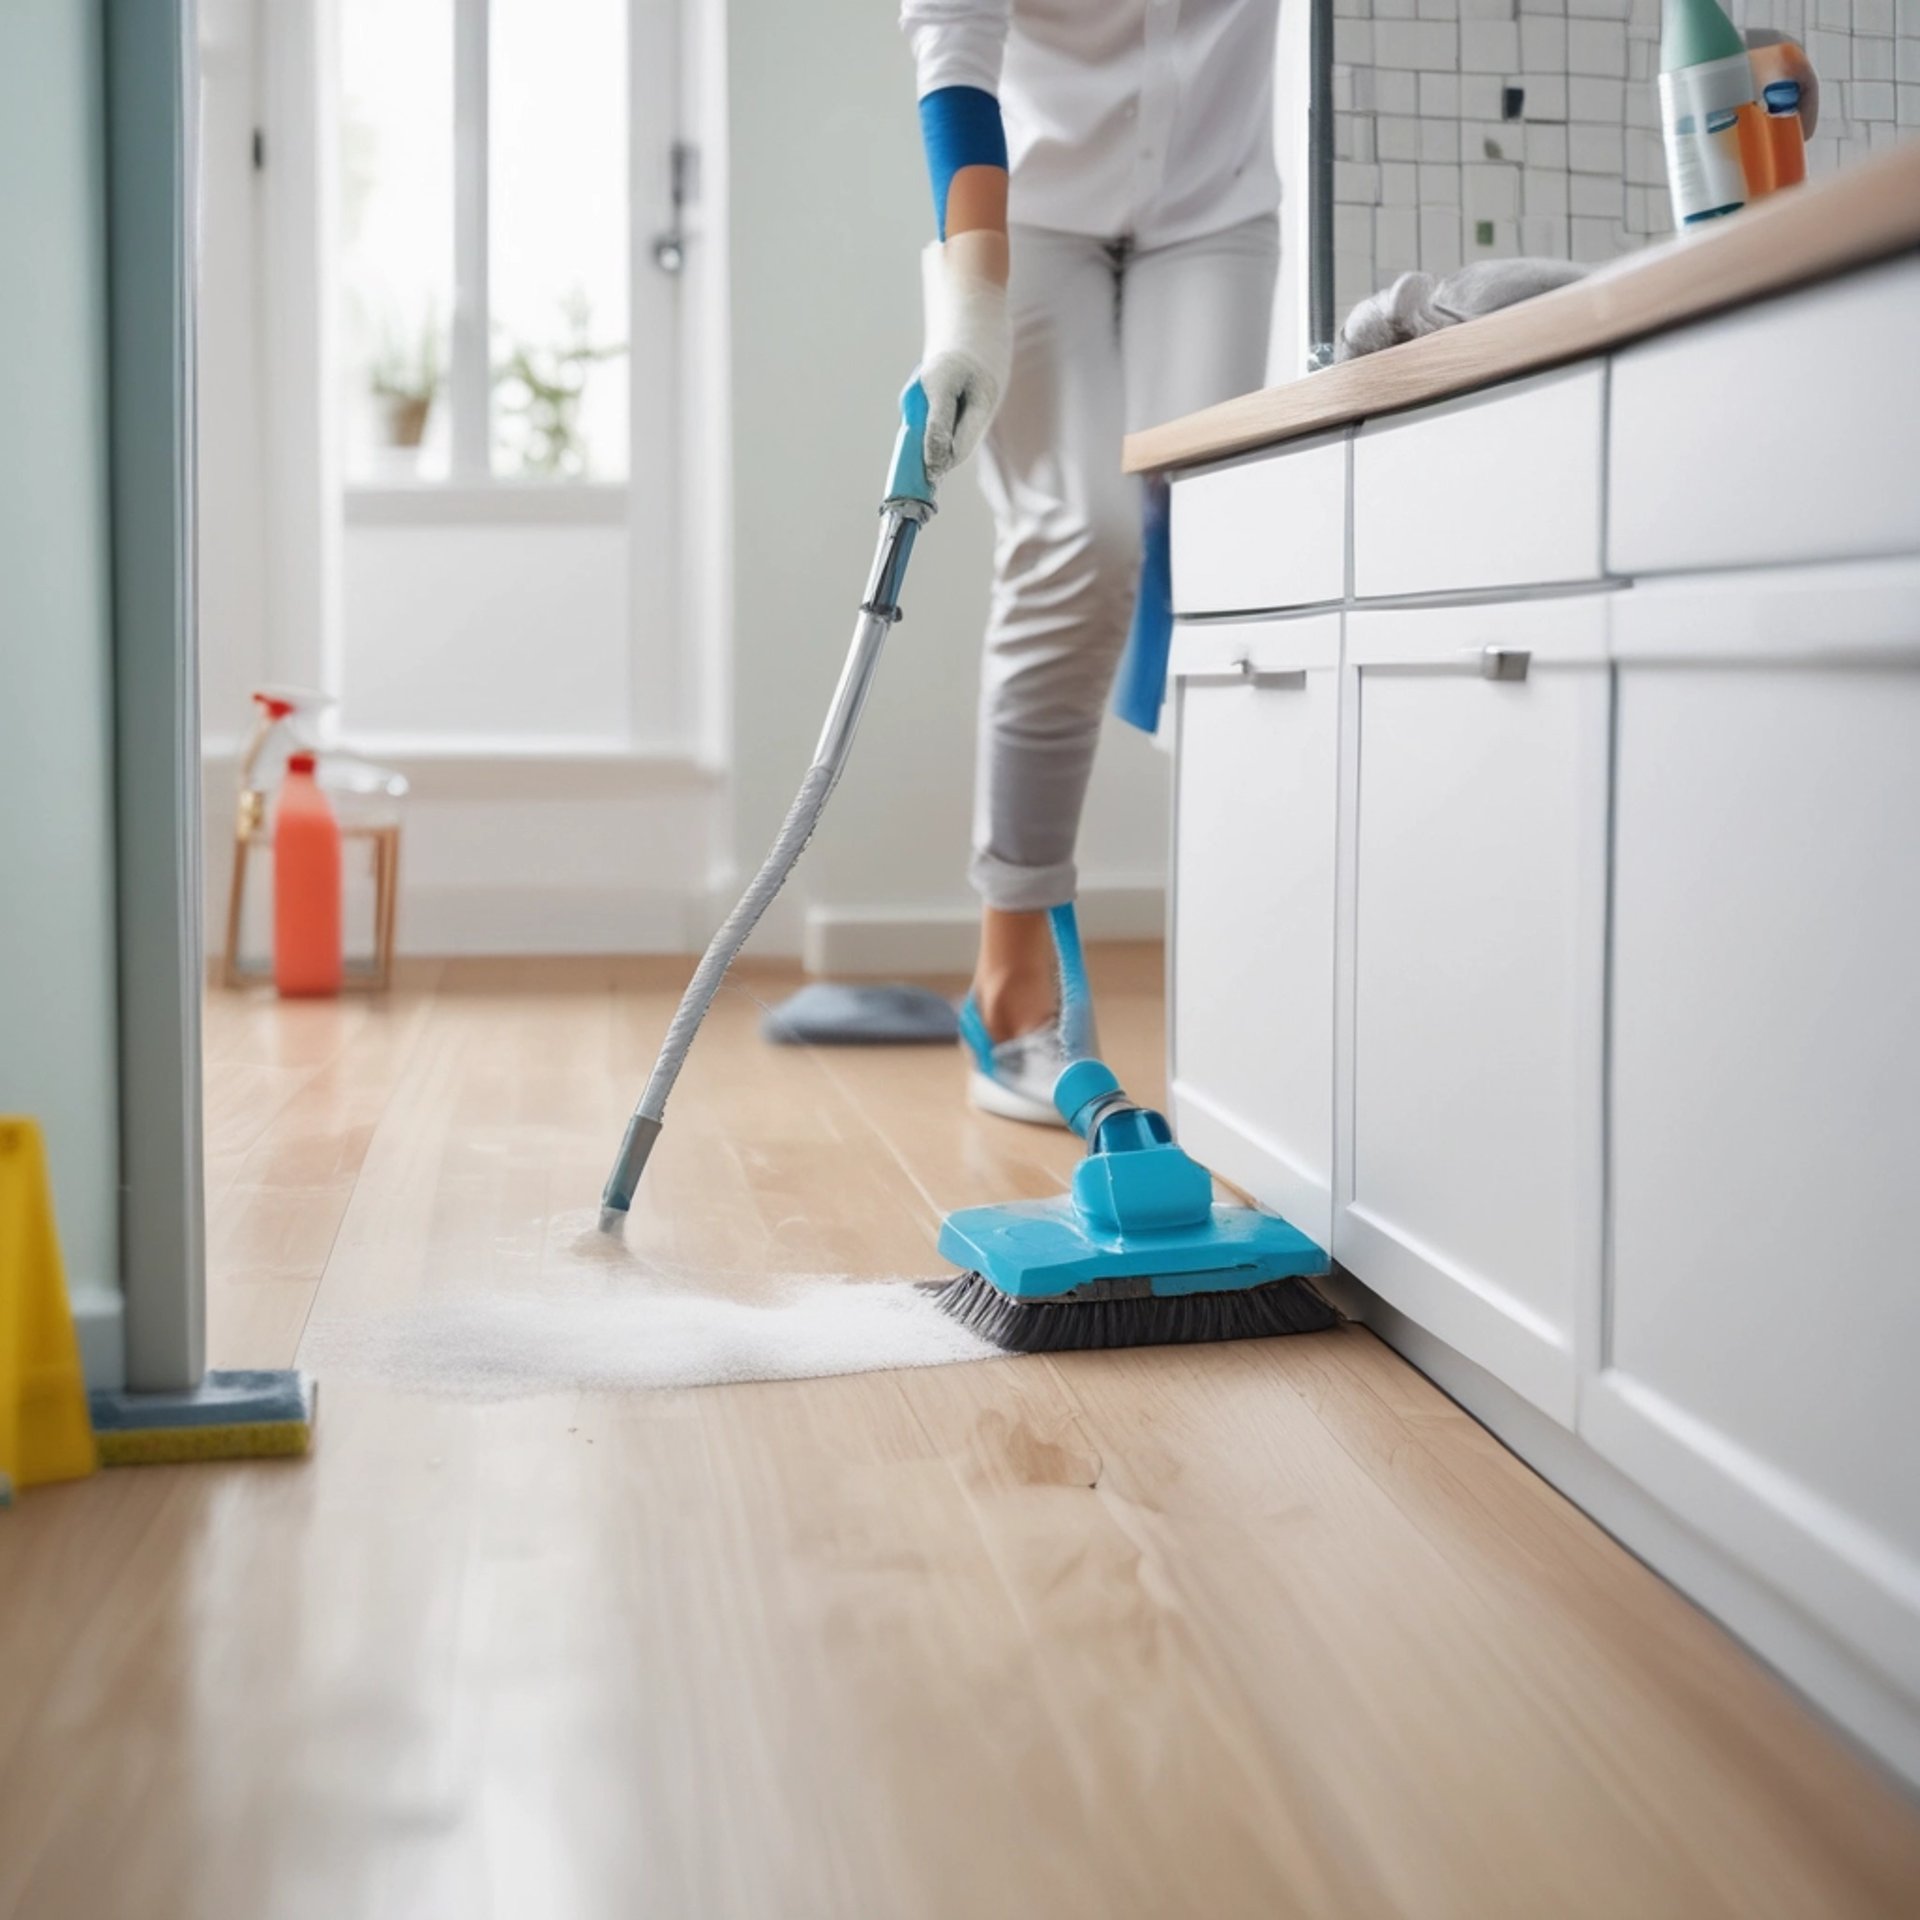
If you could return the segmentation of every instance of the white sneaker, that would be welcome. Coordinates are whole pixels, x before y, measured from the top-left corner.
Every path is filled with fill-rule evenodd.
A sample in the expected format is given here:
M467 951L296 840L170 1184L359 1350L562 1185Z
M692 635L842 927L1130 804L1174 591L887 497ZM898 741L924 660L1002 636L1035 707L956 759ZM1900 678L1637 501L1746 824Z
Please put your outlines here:
M968 1099L975 1108L999 1116L1035 1124L1066 1127L1051 1098L1060 1075L1074 1059L1098 1053L1098 1046L1074 910L1070 903L1050 910L1061 1012L1041 1027L1003 1042L994 1042L971 992L958 1013L961 1037L974 1059ZM1078 1033L1077 1045L1068 1041L1069 1026Z
M1068 1062L1055 1021L999 1044L992 1041L971 995L960 1012L961 1035L975 1059L969 1082L969 1102L980 1111L1029 1123L1063 1127L1065 1123L1053 1105L1052 1088Z

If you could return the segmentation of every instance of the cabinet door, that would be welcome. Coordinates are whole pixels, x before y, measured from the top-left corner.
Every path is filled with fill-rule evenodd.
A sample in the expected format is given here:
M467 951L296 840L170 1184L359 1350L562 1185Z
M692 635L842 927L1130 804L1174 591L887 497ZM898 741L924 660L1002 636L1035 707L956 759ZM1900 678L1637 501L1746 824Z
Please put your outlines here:
M1389 1302L1554 1417L1572 1424L1575 1390L1574 1344L1580 1300L1598 1286L1602 1166L1600 1145L1609 680L1603 596L1516 604L1349 614L1347 656L1354 743L1346 801L1352 856L1342 923L1343 1161L1334 1248L1341 1261Z
M1175 644L1174 673L1178 704L1170 1073L1175 1122L1190 1152L1324 1246L1330 1246L1333 1077L1333 963L1339 615L1284 622L1183 628Z
M1620 612L1610 1071L1610 1263L1594 1380L1582 1396L1581 1430L1594 1446L1920 1701L1920 1032L1920 563L1815 569L1634 590Z

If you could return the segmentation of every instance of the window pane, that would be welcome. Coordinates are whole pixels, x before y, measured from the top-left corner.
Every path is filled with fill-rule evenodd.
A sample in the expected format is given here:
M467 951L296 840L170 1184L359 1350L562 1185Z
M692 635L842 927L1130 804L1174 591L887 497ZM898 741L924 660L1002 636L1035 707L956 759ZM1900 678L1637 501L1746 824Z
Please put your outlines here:
M499 477L621 480L628 467L628 164L625 0L492 0L490 36L490 288L493 340L493 470Z
M375 482L446 476L450 435L445 391L453 281L453 0L339 0L340 56L339 188L346 469L351 478Z

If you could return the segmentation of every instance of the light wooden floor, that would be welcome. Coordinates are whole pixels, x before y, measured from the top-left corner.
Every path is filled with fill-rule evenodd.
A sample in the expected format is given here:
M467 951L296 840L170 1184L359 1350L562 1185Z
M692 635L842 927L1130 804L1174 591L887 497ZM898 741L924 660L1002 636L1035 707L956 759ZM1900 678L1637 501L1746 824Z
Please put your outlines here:
M1920 1913L1920 1818L1750 1660L1366 1333L657 1395L469 1404L345 1378L325 1386L317 1454L306 1464L128 1471L28 1496L0 1530L0 1912L82 1920L341 1916L966 1916L1827 1916ZM208 1136L216 1359L285 1364L309 1313L351 1316L405 1300L425 1283L529 1283L568 1256L551 1220L590 1207L681 969L639 962L421 968L390 1002L292 1008L216 996L209 1019ZM753 1005L730 995L697 1050L633 1227L643 1251L743 1271L933 1272L933 1225L945 1207L1047 1188L1071 1158L1064 1140L963 1113L953 1056L773 1052L753 1039ZM1160 1008L1152 954L1100 954L1104 1031L1136 1091L1156 1091Z

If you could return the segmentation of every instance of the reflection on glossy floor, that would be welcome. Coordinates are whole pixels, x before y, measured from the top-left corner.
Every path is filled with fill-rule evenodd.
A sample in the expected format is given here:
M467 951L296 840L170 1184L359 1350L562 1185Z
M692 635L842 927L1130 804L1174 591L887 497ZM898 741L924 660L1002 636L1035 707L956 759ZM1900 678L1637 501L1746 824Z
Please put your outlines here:
M1364 1332L1293 1341L646 1395L454 1403L348 1378L323 1385L317 1456L304 1465L135 1470L29 1496L0 1526L0 1913L57 1916L909 1916L1846 1915L1920 1912L1920 1818L1738 1649ZM419 969L391 1000L298 1008L216 995L209 1015L209 1157L216 1359L286 1363L308 1316L382 1312L429 1285L533 1285L570 1255L551 1223L590 1204L682 969L666 962L471 964ZM643 1253L736 1274L934 1272L933 1225L948 1206L1049 1189L1072 1159L1064 1139L964 1113L953 1055L773 1052L754 1039L751 1001L727 995L695 1055L632 1230ZM1103 1024L1124 1078L1156 1091L1160 1009L1155 955L1100 954Z

